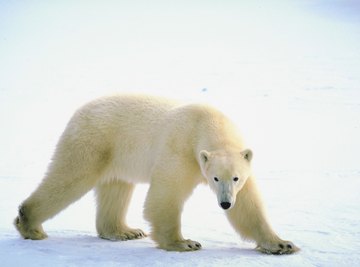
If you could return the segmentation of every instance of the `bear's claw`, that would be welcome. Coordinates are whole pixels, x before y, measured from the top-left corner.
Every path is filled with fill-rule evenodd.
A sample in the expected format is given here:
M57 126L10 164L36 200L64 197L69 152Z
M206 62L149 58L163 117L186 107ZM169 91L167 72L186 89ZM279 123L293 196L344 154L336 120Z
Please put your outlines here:
M185 240L183 240L177 241L173 243L161 246L158 246L161 248L169 251L173 251L186 252L200 250L202 247L200 243L189 239Z
M278 242L272 243L270 244L258 245L256 249L261 252L267 254L280 255L287 254L291 254L299 251L300 249L293 244L292 242L288 241L280 241Z
M124 241L128 240L139 239L143 238L147 236L141 229L137 229L127 228L126 230L115 232L117 233L100 233L99 236L100 238L109 240L114 241Z

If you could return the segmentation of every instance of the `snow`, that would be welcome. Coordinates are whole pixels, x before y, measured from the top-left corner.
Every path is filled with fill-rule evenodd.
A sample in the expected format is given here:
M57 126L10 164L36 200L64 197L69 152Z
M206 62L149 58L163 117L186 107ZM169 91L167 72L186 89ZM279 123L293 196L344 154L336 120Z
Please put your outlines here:
M360 185L359 153L360 149L360 4L355 0L233 1L150 1L71 1L0 1L0 266L263 266L355 266L360 264L360 196L358 192ZM96 238L94 198L92 192L43 225L50 237L45 241L22 240L12 225L18 206L36 187L41 180L58 138L73 112L85 102L99 96L118 92L137 92L172 97L185 101L210 103L225 112L238 124L254 154L254 167L272 226L281 237L292 241L302 249L298 254L285 256L263 255L254 250L254 244L241 240L233 230L217 205L215 197L206 186L199 186L186 204L182 220L184 236L199 241L203 247L201 251L186 253L167 252L157 249L149 238L134 241L112 242ZM128 216L129 225L148 231L149 227L141 214L147 186L142 184L136 190Z

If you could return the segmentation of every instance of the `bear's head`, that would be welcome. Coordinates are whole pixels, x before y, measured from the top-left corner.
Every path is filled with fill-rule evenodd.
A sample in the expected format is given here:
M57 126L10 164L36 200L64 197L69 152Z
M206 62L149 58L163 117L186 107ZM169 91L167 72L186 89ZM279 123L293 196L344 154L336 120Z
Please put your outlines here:
M237 193L242 189L251 173L251 168L250 164L252 157L252 151L248 149L241 151L218 150L209 152L205 150L201 151L199 156L200 160L200 166L202 174L207 180L210 186L217 196L219 206L226 210L232 208L235 204Z

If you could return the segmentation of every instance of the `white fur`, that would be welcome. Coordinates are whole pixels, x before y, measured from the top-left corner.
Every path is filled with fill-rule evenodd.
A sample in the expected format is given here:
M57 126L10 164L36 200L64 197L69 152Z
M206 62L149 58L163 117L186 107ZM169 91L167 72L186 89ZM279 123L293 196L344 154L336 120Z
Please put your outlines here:
M70 121L61 138L45 178L35 192L21 205L15 225L24 238L41 239L47 237L40 224L53 216L93 188L95 188L97 199L97 210L96 227L100 237L112 240L122 240L139 238L145 235L141 230L129 228L124 220L134 186L138 183L150 183L144 211L145 218L151 223L152 229L151 235L161 249L187 251L200 249L200 244L195 241L184 239L181 233L181 214L184 202L191 194L195 186L202 182L208 183L217 195L219 205L226 209L229 220L237 231L246 238L256 241L261 251L275 253L290 253L296 250L294 245L278 238L267 223L251 171L250 163L252 156L251 151L246 149L236 128L222 113L206 105L180 105L171 101L152 97L127 95L107 97L96 100L79 109Z

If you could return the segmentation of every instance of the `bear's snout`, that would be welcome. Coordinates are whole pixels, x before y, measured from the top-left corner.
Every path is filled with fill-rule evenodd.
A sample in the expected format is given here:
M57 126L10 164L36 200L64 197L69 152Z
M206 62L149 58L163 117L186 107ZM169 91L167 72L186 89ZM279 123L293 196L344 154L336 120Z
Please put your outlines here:
M225 209L225 210L230 208L231 204L230 202L221 202L220 204L223 209Z

